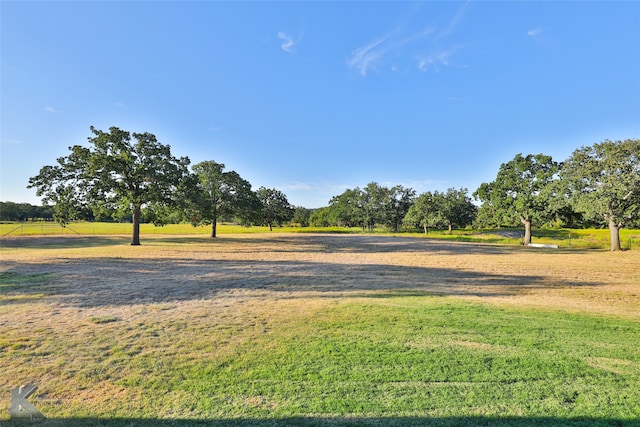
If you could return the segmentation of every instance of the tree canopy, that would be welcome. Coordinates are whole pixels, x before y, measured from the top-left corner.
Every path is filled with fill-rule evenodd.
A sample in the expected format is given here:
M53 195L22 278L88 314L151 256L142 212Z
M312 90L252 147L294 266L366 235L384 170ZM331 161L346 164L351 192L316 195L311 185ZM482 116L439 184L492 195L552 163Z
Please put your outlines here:
M442 226L446 223L446 219L443 213L442 207L444 202L442 193L429 191L419 195L409 209L404 219L405 225L422 227L425 234L428 234L429 229Z
M52 202L55 206L55 217L61 224L76 218L81 209L89 207L98 215L102 211L110 209L129 210L132 214L133 227L131 245L140 245L140 228L141 210L144 205L156 203L164 205L176 204L184 184L184 179L188 174L189 159L185 157L177 158L171 154L170 146L159 143L154 135L149 133L131 133L112 126L107 133L92 127L90 129L94 136L88 138L90 147L75 145L69 148L71 154L57 159L57 165L43 167L37 176L30 178L29 187L37 188L37 195L42 196L44 203Z
M375 182L371 182L363 189L358 188L345 190L342 194L332 198L329 203L329 212L325 215L325 219L333 218L337 223L347 226L359 226L370 231L374 229L377 223L385 225L394 231L400 231L402 221L413 201L415 190L398 185L391 188L382 186Z
M559 164L553 161L551 156L542 154L522 156L522 154L517 154L514 159L501 165L495 181L481 184L473 195L504 221L510 222L515 219L521 222L525 228L524 245L531 244L531 226L534 221L542 221L549 213L546 208L549 200L548 188L556 177L559 170Z
M372 181L363 188L348 189L331 199L327 207L311 210L290 204L285 194L276 189L261 187L254 193L250 183L234 171L225 171L225 165L211 160L198 163L189 171L189 158L172 156L169 146L159 143L151 133L131 133L112 126L107 133L92 127L88 146L74 145L67 156L58 158L56 164L42 167L38 175L30 178L28 187L36 189L44 204L53 204L53 208L31 209L28 204L0 203L1 218L22 220L53 217L62 224L77 218L127 220L133 223L131 245L140 245L140 221L159 224L189 220L195 225L211 224L211 237L216 237L217 222L230 219L245 225L262 224L270 227L292 221L300 225L360 227L371 232L380 225L398 233L404 227L421 227L426 233L432 228L464 227L472 224L492 227L525 225L525 245L531 242L533 224L557 226L568 223L574 226L607 225L610 230L612 251L620 249L619 228L640 224L640 140L607 141L578 149L563 163L556 163L548 154L517 155L510 161L501 165L494 181L482 184L472 195L483 203L479 209L472 203L466 188L424 192L417 197L415 190L398 185L389 188Z
M215 238L217 234L217 223L220 217L236 216L243 222L249 222L253 211L259 210L259 201L256 195L251 189L251 184L234 171L224 172L225 165L214 161L204 161L192 166L197 179L196 190L192 197L190 220L194 226L200 224L212 224L211 237Z
M584 146L574 151L564 164L560 175L562 182L566 185L570 199L575 209L583 213L586 217L609 227L610 233L610 246L613 251L620 249L619 230L629 222L637 218L640 212L640 139L629 139L624 141L605 141L588 147Z
M426 235L430 228L436 228L438 227L447 228L451 233L454 226L463 227L472 224L476 216L477 209L467 194L467 189L463 188L457 190L453 188L449 188L446 193L428 191L419 195L413 202L403 220L404 224L408 226L423 228Z
M261 203L262 204L260 213L261 213L260 217L263 223L267 225L272 232L274 224L281 225L286 221L291 220L294 214L295 209L288 201L286 195L278 190L264 187L260 187L257 191L257 196Z

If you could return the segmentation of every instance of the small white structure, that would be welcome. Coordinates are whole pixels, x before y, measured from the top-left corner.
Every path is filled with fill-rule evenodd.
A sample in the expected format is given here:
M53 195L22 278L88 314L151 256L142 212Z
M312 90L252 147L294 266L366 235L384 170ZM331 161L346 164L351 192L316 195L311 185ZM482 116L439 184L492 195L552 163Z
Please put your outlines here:
M557 249L558 247L558 245L548 244L538 244L530 243L526 246L530 247L539 248L550 248Z

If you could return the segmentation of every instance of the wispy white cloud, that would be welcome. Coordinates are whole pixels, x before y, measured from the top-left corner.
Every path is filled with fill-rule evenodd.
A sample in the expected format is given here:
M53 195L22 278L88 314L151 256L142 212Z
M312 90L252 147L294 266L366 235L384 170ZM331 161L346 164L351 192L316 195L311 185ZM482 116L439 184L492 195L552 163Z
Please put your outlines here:
M44 109L45 112L50 113L57 113L62 112L51 106L45 106Z
M295 38L289 34L285 32L278 32L277 37L282 41L280 46L282 50L288 53L294 53L296 46L300 44L302 40L302 34Z
M436 36L441 39L446 38L453 34L463 18L466 11L471 2L467 0L456 12L456 13L445 29Z
M529 30L527 33L528 36L533 37L534 37L544 32L544 29L540 28L534 28L536 29Z
M437 68L434 66L449 66L453 55L460 50L460 46L452 46L446 41L458 28L470 3L468 0L458 10L441 32L435 25L427 26L418 31L410 32L406 30L407 23L403 22L383 36L372 40L367 44L352 51L347 61L348 66L358 71L365 78L368 72L385 67L392 71L397 71L400 66L398 62L403 58L415 58L418 69L422 71L427 71Z
M283 32L279 32L278 34L278 38L282 40L283 40L281 47L284 51L289 52L290 52L294 44L293 39L285 33Z
M364 77L370 69L374 68L387 53L389 51L393 49L393 44L384 43L388 36L375 40L364 46L356 49L351 54L351 56L347 63L350 67L358 70Z
M450 58L460 49L457 47L453 47L445 50L435 51L427 55L417 55L417 66L419 70L425 72L433 70L438 71L440 68L440 66L449 66L451 63Z

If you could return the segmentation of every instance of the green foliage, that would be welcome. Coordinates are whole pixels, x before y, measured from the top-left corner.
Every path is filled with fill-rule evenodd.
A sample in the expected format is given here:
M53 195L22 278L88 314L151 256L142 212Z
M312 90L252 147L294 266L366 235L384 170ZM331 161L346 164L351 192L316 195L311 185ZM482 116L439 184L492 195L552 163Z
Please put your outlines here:
M425 233L431 228L461 228L473 224L478 228L513 227L523 223L525 230L524 244L531 243L531 225L547 228L609 226L611 233L611 249L620 249L619 229L640 224L640 140L609 141L576 150L564 164L555 163L550 156L517 154L510 162L502 164L494 181L482 184L472 195L483 203L479 210L467 195L467 189L427 192L415 198L415 190L398 185L388 189L373 181L364 188L349 189L331 199L327 207L311 211L303 207L293 207L279 190L262 187L258 192L251 191L251 184L233 171L224 171L224 164L206 161L194 166L192 175L188 171L189 158L174 158L168 147L158 143L152 133L132 134L113 127L106 133L90 127L94 136L89 138L92 147L72 146L69 156L58 158L56 166L46 166L28 182L54 211L35 213L24 206L8 202L0 204L0 219L18 219L53 216L62 226L75 219L131 221L133 225L132 244L139 244L140 221L161 225L189 220L193 225L212 224L212 236L216 235L217 222L227 220L244 225L265 224L270 228L291 221L302 226L359 228L372 232L377 227L384 231L400 232L402 225L423 228Z
M256 194L251 189L251 183L241 178L237 172L233 171L224 172L225 165L211 161L205 161L192 166L196 177L191 193L190 202L187 216L194 226L201 224L212 224L212 230L211 236L216 237L217 224L220 218L231 217L239 218L241 223L250 223L261 207Z
M257 197L262 205L260 213L260 220L272 230L273 225L281 225L285 222L290 221L293 217L295 208L288 202L285 194L275 189L260 187L257 192Z
M305 208L301 206L297 206L295 209L294 214L291 220L292 223L297 224L302 227L308 227L310 223L311 214L311 210Z
M175 204L182 188L184 178L188 175L189 159L185 157L177 158L172 155L169 146L160 144L154 135L147 133L130 133L112 126L107 133L90 127L94 136L89 138L90 148L77 145L70 147L71 154L57 159L57 165L43 167L38 175L29 179L29 188L36 187L38 196L43 196L43 202L55 204L55 218L63 224L70 220L78 218L82 209L93 208L97 212L129 210L132 216L133 222L132 244L139 244L139 230L142 207L147 204L155 203L168 205Z
M549 188L556 177L560 166L549 156L541 154L524 156L517 154L514 159L501 165L495 181L488 183L482 183L474 193L475 197L487 205L487 210L500 218L500 223L511 223L518 219L525 227L525 244L531 243L531 226L534 222L539 224L547 221L552 213L547 210L550 198Z
M404 223L409 226L424 228L424 233L427 234L430 228L444 227L446 223L446 219L443 213L444 196L438 192L425 192L416 198L404 219Z
M419 227L424 229L426 235L430 228L448 228L450 233L454 226L462 228L472 224L477 214L477 208L473 204L467 194L467 189L463 188L459 190L453 188L449 188L446 193L434 192L425 192L416 198L404 218L404 224L410 227Z
M363 192L358 188L345 190L341 195L333 197L329 203L328 213L323 212L323 218L332 225L336 225L348 227L356 226L360 226L364 228L365 218L364 219Z
M471 199L468 195L468 191L465 187L458 190L454 188L449 188L443 196L442 203L442 214L446 221L449 230L451 233L453 227L463 228L473 223L477 215L477 207L473 204Z
M39 220L49 220L53 219L53 206L36 206L26 203L16 203L8 201L9 202L0 202L0 221L16 221Z
M619 229L625 225L638 219L640 215L640 139L633 140L629 140L613 142L608 140L575 150L563 166L561 173L561 178L575 209L583 213L586 218L601 224L609 226L611 233L611 250L620 250Z
M338 222L335 218L335 213L332 209L328 207L316 209L311 213L309 220L309 225L313 227L328 227Z
M360 226L364 230L373 231L376 225L383 225L395 232L399 231L404 217L412 203L416 192L412 189L403 187L399 185L389 188L382 186L375 182L371 182L362 191L360 188L348 189L342 194L331 199L329 206L329 211L323 218L332 224L349 227L354 226Z

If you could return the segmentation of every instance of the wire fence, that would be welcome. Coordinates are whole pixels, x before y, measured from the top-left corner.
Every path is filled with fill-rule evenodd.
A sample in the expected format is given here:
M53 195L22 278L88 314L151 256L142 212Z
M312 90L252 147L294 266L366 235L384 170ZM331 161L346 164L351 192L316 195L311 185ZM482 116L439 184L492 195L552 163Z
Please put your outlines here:
M115 224L107 228L99 224L93 226L85 224L76 225L72 226L68 225L63 226L57 223L45 222L35 222L33 223L24 223L8 229L5 227L0 228L1 232L0 236L9 236L50 235L93 235L116 234L129 234L131 231L131 224Z
M11 223L0 223L0 237L20 236L53 235L85 235L89 236L94 235L131 235L132 231L132 223L81 222L75 222L69 223L64 226L52 221L37 221L35 222ZM202 226L194 227L190 224L169 224L165 226L156 226L152 224L140 224L140 233L149 235L152 234L167 234L182 235L205 234L210 233L210 226ZM220 224L217 227L222 228Z

